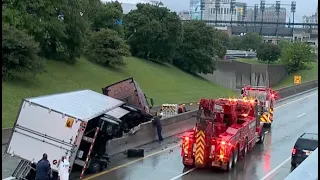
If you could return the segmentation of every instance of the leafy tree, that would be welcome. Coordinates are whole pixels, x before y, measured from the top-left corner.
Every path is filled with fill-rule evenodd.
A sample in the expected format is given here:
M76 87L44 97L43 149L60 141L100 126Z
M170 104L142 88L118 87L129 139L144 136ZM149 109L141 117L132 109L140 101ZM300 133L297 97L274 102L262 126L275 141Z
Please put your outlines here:
M111 2L103 3L99 0L92 0L91 7L89 10L88 16L91 23L91 29L94 31L98 31L103 28L107 28L112 29L118 31L121 36L123 36L123 30L122 25L118 23L122 20L123 16L123 11L120 3L116 1L117 2Z
M307 68L312 60L311 55L312 57L312 50L311 46L306 43L302 42L293 42L295 43L291 43L284 47L284 48L281 53L281 60L286 66L287 70L289 73L293 73L299 70Z
M36 74L41 73L44 68L40 59L37 54L39 52L39 48L38 44L34 41L33 37L28 35L25 31L19 30L13 26L7 25L9 24L2 23L2 55L3 53L2 62L2 78L5 80L9 79L24 78L33 78Z
M123 20L125 35L133 55L147 59L158 61L170 62L174 55L176 49L178 45L181 40L181 21L175 12L170 12L167 8L155 6L148 4L137 4L137 9L132 11L125 15Z
M5 5L5 11L3 21L18 28L27 30L27 33L34 36L35 41L39 43L40 50L40 54L45 57L52 59L61 59L70 62L75 62L75 59L80 56L82 43L83 43L84 33L86 30L87 22L85 10L89 5L88 0L67 0L69 1L61 0L52 1L46 0L27 0L23 1L13 0Z
M278 42L278 46L280 49L280 51L282 51L286 45L287 47L291 42L285 40L281 40Z
M256 50L262 42L262 38L259 34L255 33L253 33L249 32L251 33L246 33L242 38L242 43L246 51L247 50Z
M129 56L130 54L128 45L125 42L119 35L116 31L109 29L101 29L101 30L97 32L93 32L89 40L89 43L86 49L86 55L91 61L95 62L104 66L111 66L124 65L123 56Z
M245 49L242 43L242 38L239 36L231 36L230 39L230 41L228 49L231 50L241 50Z
M274 62L278 60L280 56L281 52L279 46L272 43L261 43L256 52L257 54L257 58L262 61L270 62Z
M214 28L210 26L207 26L204 22L198 21L191 21L183 24L183 38L181 43L178 47L177 51L176 56L173 62L176 66L190 73L205 73L203 74L212 73L216 68L216 53L215 55L216 50L214 47L217 42L216 42L215 38L216 32Z
M86 0L68 0L68 5L67 5L65 10L62 11L63 20L62 21L65 25L65 33L68 35L64 37L62 42L64 46L62 47L65 49L59 48L65 51L64 52L64 53L61 59L62 59L67 62L71 63L75 63L76 62L76 58L79 58L82 52L82 48L84 45L86 32L89 27L88 20L88 13L86 13L88 6L90 6L89 2Z
M229 38L227 34L223 32L216 29L214 29L213 35L214 49L215 53L218 57L222 59L226 54L227 49L229 41Z

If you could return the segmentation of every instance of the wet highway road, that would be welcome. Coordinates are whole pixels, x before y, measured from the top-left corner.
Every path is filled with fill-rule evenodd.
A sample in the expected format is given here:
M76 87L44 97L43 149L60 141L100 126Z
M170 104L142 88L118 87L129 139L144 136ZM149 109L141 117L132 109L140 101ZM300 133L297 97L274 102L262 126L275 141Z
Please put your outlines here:
M192 180L196 179L207 180L217 179L240 180L282 180L291 172L290 157L293 145L298 136L305 132L318 132L318 94L316 90L312 92L290 99L277 103L274 115L274 122L266 137L263 145L258 145L250 152L246 158L239 161L237 165L232 171L228 173L217 170L198 170L184 168L181 161L180 152L180 148L178 142L169 144L158 145L155 149L147 153L147 157L130 162L118 162L119 166L112 167L107 171L85 178L100 180L108 179L117 180ZM161 150L164 146L173 147L169 150Z
M111 163L108 170L91 176L86 176L86 180L90 179L103 180L107 179L118 180L176 180L187 180L196 179L209 180L217 178L235 180L282 180L290 173L291 167L288 158L291 153L292 147L297 137L304 132L318 132L317 126L318 112L317 90L300 96L277 103L277 109L275 109L275 120L269 133L266 136L264 145L257 145L248 155L245 159L239 161L235 169L229 173L225 173L217 170L202 170L186 169L182 164L180 154L179 140L178 136L166 139L162 144L154 143L141 147L146 149L146 157L138 159L127 159L123 153L111 158ZM2 177L8 177L3 173L8 174L14 170L13 168L16 161L2 155L3 162Z

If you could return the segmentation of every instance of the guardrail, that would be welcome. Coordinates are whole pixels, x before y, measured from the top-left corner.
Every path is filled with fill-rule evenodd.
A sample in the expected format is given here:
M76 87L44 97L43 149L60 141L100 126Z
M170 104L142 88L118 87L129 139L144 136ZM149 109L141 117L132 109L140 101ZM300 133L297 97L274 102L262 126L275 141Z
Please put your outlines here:
M318 180L318 148L297 167L284 179L286 180Z
M127 136L111 140L108 143L107 150L109 155L113 155L124 151L131 148L135 148L152 142L158 139L157 137L155 128L150 121L141 125L139 131L132 135ZM194 110L195 111L190 111L185 113L174 116L168 118L162 119L162 134L164 138L179 134L185 131L191 129L195 125L196 119L192 116L198 111ZM294 86L281 89L278 90L278 94L280 98L283 98L306 91L318 87L318 80L309 82ZM2 144L8 143L9 138L11 134L12 128L2 129Z

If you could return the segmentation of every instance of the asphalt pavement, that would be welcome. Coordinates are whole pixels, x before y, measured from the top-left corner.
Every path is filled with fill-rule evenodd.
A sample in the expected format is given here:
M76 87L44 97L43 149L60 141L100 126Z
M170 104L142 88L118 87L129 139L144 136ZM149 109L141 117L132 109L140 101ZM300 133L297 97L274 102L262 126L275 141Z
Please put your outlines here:
M282 180L291 172L290 157L293 145L298 136L305 132L318 132L318 93L317 90L299 96L282 101L276 104L276 108L274 112L274 121L271 128L266 135L265 141L263 145L257 145L245 158L240 160L234 169L227 173L216 169L192 169L184 168L180 155L181 149L179 145L180 140L179 135L169 138L160 144L156 142L142 147L146 150L144 158L135 158L129 159L125 157L125 154L119 154L111 158L111 163L106 171L92 175L87 175L85 179L106 180L104 179L121 180L189 180L193 179L210 180L214 179L247 180ZM10 176L10 172L12 173L15 162L12 158L2 154L3 166L2 171L3 177Z

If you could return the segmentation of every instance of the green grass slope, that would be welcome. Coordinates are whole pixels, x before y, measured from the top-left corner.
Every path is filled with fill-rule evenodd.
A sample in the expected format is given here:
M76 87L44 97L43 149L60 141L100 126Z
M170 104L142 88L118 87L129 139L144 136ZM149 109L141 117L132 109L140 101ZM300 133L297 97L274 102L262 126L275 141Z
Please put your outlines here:
M193 102L198 100L202 97L229 97L235 95L232 91L218 86L200 78L185 73L170 65L161 65L147 61L131 57L126 59L127 66L118 70L114 70L98 66L84 59L80 59L76 65L67 65L62 62L50 61L46 61L47 72L32 82L2 82L2 127L11 127L15 120L20 103L22 98L31 97L49 94L69 91L81 89L91 89L101 93L101 88L118 81L132 76L139 84L148 97L152 97L157 105L164 103L176 103Z
M302 83L309 82L309 81L318 80L318 62L314 62L312 63L312 67L311 69L301 70L297 72L287 76L286 78L276 85L274 87L275 89L279 89L284 87L293 86L294 84L293 79L294 81L294 76L301 76Z

